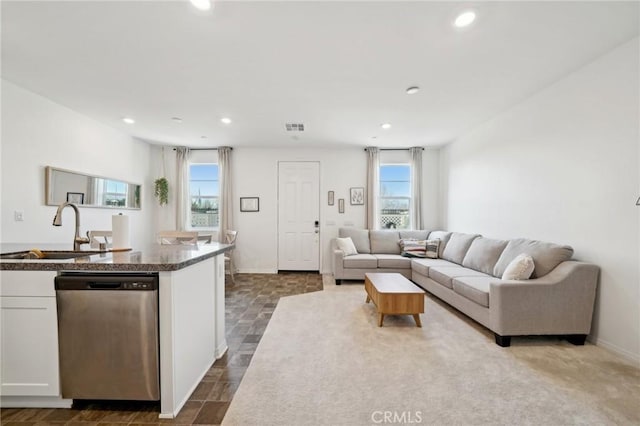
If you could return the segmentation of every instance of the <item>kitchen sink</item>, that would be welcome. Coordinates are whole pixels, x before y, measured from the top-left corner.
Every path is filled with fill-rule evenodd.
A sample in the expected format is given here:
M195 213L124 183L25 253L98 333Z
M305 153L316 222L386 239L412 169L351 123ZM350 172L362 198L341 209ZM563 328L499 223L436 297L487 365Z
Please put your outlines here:
M43 257L38 258L36 254L30 251L24 251L22 252L6 254L1 254L0 259L29 260L61 260L70 259L89 256L96 253L84 251L83 252L65 251L42 251Z

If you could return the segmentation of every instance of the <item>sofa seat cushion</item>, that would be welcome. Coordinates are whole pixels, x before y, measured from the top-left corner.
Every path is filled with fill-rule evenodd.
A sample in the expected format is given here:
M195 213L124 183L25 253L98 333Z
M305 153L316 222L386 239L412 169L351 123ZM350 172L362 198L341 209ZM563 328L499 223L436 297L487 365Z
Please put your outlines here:
M368 254L358 254L349 256L343 258L343 267L346 269L373 269L377 268L378 264L378 259L374 255Z
M454 278L465 277L490 277L489 275L467 268L459 266L455 267L447 266L437 266L429 268L429 278L430 278L448 288L453 289L453 284L452 282Z
M493 274L494 267L500 256L507 245L508 241L504 240L492 239L483 237L479 237L474 239L465 256L462 263L463 266L479 271L483 272L490 275Z
M412 270L416 272L425 276L428 276L428 272L430 267L436 266L440 266L459 267L459 265L453 263L442 259L411 259L411 266Z
M400 255L401 251L399 243L400 237L397 231L370 230L369 232L371 249L371 254L395 254Z
M371 253L370 243L369 238L369 231L365 229L343 228L339 228L339 237L342 238L350 237L352 240L356 248L358 253L365 254Z
M459 277L453 279L453 290L462 296L480 305L488 308L490 303L489 296L490 282L500 281L497 278L489 276L478 277L477 275L472 277Z
M521 238L510 240L497 262L494 268L493 275L497 277L502 277L507 267L515 257L521 254L525 254L530 255L533 259L535 267L531 278L541 277L547 274L562 262L570 260L573 254L573 249L569 246L564 246L551 243Z
M407 269L411 268L411 259L404 257L400 255L386 254L376 254L372 256L375 256L379 262L377 264L378 268L388 268L403 269Z
M462 264L464 258L469 248L474 240L479 237L479 234L469 234L454 232L451 235L441 256L444 259L454 262L458 264Z

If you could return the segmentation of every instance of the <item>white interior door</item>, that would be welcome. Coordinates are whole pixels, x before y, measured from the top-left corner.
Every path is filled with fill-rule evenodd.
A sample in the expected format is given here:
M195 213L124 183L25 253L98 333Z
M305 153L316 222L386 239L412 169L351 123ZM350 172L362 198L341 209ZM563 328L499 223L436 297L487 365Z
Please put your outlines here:
M298 270L319 271L319 246L320 242L319 227L319 162L279 162L278 172L279 176L278 203L278 270Z

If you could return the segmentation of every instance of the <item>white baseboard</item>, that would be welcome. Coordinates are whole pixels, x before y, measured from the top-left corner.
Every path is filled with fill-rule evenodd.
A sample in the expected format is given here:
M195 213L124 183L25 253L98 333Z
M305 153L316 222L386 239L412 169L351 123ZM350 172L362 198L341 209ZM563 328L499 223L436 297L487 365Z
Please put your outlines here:
M73 400L71 399L64 399L60 397L40 397L32 396L34 397L24 396L2 396L0 399L0 407L5 408L71 408Z
M635 354L605 340L601 339L589 339L594 345L599 346L612 352L633 363L637 365L640 364L640 354Z

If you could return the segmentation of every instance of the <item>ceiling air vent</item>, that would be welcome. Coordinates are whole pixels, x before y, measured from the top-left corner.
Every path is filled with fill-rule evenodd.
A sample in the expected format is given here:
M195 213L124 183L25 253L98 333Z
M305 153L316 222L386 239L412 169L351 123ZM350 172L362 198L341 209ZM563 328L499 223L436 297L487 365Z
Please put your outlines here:
M300 132L304 131L304 124L300 123L285 123L286 131L295 132Z

